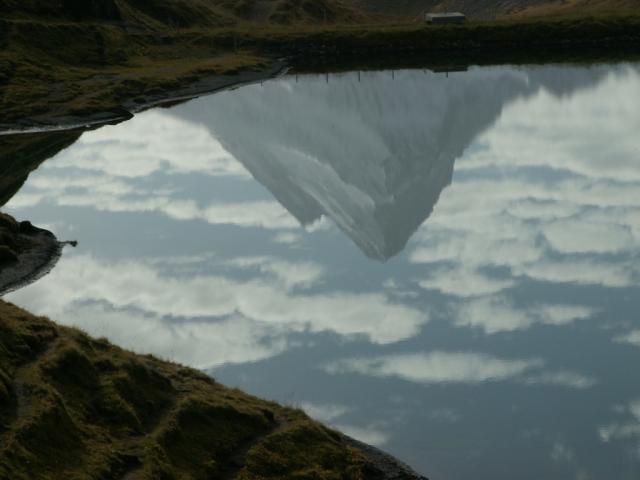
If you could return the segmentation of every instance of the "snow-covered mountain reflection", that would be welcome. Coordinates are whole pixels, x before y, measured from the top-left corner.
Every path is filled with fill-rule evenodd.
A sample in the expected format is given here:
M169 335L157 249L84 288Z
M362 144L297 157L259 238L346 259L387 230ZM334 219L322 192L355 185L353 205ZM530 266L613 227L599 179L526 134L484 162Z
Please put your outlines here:
M597 68L587 74L579 69L564 69L561 75L549 74L549 68L520 71L509 68L492 68L446 74L423 71L352 73L329 77L315 76L269 82L261 88L247 88L242 96L226 95L209 97L171 110L169 114L204 127L303 225L309 225L325 214L370 257L385 260L401 251L410 237L431 213L443 189L451 183L454 162L482 131L494 124L506 105L515 99L530 96L542 88L563 95L592 84L607 74L607 68Z

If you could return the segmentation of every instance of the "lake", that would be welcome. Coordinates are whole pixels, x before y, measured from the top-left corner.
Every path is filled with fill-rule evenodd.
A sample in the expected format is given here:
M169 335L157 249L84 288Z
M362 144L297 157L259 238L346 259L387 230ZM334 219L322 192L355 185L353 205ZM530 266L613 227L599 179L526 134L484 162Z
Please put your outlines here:
M640 262L640 63L613 64L474 67L447 72L425 70L369 71L322 75L292 75L146 112L125 123L88 132L40 166L5 207L6 212L53 231L62 240L79 240L78 248L68 248L51 274L5 298L34 312L129 348L203 369L223 383L305 410L313 417L391 453L434 480L491 479L640 479Z

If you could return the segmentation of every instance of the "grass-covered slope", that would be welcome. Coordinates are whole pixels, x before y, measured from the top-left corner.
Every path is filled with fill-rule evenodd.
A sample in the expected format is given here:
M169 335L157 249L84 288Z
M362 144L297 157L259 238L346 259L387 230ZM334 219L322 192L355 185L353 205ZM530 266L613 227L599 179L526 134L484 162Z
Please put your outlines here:
M261 400L221 385L197 371L148 356L140 356L115 347L105 340L95 340L77 330L59 326L44 318L34 316L10 304L0 301L0 478L16 480L77 479L293 479L336 480L385 478L360 450L349 445L344 437L309 419L304 413Z
M219 2L207 0L0 0L0 13L3 17L26 21L38 20L43 21L105 22L120 23L139 28L159 28L171 26L214 25L235 23L234 15L216 4Z
M510 51L510 58L500 57L499 61L522 62L541 52L554 52L558 60L565 60L567 52L606 47L610 52L639 51L640 39L638 0L504 0L426 0L422 3L411 0L29 0L0 0L0 129L57 123L76 124L98 112L133 110L176 94L185 95L184 89L195 82L247 71L254 80L272 64L274 58L295 57L295 62L351 56L361 63L385 54L395 57L408 54L418 55L425 61L433 61L437 57L458 58L465 54L472 63L480 56L497 56ZM419 6L423 9L458 9L477 17L501 16L503 12L521 12L523 18L495 21L472 21L462 26L430 26L404 14ZM370 17L360 11L376 6L392 16ZM562 14L540 17L541 8L559 8ZM592 16L570 15L570 11L595 12Z
M27 124L48 123L52 118L70 124L63 117L77 117L115 108L127 100L150 95L169 96L179 88L207 76L233 74L240 70L261 70L270 63L257 48L244 48L241 41L244 33L253 31L255 26L276 25L299 26L357 22L359 17L356 11L344 5L340 0L0 0L0 124L6 125L26 119Z
M436 12L449 11L461 11L471 18L476 19L501 18L531 16L580 15L607 13L611 14L627 12L640 11L640 0L344 0L363 10L383 13L391 15L417 18L418 14L430 11Z
M636 14L640 13L640 0L544 0L525 5L520 5L506 13L512 18L526 17L537 18L547 18L559 16L610 15L615 15Z
M228 26L244 22L267 21L274 23L349 22L361 19L362 15L345 0L0 0L0 15L14 19L31 20L36 19L54 21L110 22L114 24L126 25L131 28L154 29L179 28L199 26Z

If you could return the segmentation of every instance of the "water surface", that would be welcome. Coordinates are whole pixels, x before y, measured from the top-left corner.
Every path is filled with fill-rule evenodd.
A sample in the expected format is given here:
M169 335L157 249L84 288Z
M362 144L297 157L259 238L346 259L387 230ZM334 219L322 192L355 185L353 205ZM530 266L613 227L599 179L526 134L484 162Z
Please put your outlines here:
M51 229L62 239L79 239L79 248L67 251L51 275L7 298L26 308L140 352L148 352L206 370L222 382L296 407L358 438L393 453L433 479L640 479L640 285L640 65L494 67L444 73L418 70L291 76L140 114L129 122L89 132L37 169L6 207L10 213Z

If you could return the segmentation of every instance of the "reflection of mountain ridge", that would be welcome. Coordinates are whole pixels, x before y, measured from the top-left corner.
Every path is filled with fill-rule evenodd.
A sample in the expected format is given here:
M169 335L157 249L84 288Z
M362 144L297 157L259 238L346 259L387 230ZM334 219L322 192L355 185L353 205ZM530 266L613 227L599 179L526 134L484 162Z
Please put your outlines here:
M76 141L81 136L79 132L73 131L69 132L61 132L11 135L0 136L0 206L4 205L15 195L25 182L29 174L47 159L53 156Z
M443 189L451 182L454 162L476 137L496 121L505 105L516 98L533 94L549 82L551 91L565 94L598 82L607 70L568 69L556 67L540 67L530 69L486 68L445 75L422 71L376 72L359 75L354 73L327 78L320 76L292 77L244 89L239 93L215 95L170 110L170 114L205 126L301 224L306 225L326 214L370 257L385 260L401 251L410 237L431 213ZM564 70L559 81L554 69Z

